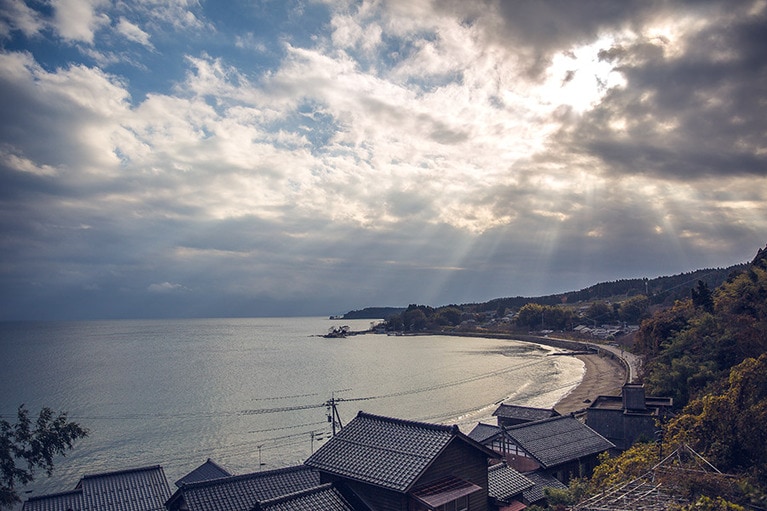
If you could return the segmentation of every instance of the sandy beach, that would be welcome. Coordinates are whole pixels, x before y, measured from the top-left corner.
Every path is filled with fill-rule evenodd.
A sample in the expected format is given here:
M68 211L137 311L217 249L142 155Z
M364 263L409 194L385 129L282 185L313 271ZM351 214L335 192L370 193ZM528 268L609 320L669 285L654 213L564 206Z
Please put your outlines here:
M560 414L566 414L584 409L599 395L620 395L621 388L625 381L626 375L625 369L619 361L607 356L601 356L597 354L578 355L576 356L585 363L585 373L580 384L557 403L554 407Z

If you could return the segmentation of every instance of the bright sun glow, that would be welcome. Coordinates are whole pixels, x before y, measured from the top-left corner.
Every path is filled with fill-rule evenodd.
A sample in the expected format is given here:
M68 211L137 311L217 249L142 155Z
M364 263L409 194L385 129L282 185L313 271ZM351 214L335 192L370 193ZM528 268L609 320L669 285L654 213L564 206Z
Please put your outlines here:
M547 70L547 79L541 90L543 101L555 106L566 105L572 108L576 113L582 113L592 108L599 103L606 93L612 88L625 86L626 82L623 76L612 68L610 63L599 59L599 51L611 47L612 40L603 38L590 45L578 47L569 51L557 54Z

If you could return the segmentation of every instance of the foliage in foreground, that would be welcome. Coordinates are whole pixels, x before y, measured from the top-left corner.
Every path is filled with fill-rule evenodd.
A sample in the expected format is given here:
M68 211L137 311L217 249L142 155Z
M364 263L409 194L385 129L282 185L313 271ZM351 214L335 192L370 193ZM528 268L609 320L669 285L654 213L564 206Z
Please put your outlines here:
M54 467L54 456L65 455L68 450L72 448L76 440L86 437L88 432L78 424L67 420L66 412L55 415L50 408L42 408L34 424L29 415L29 411L23 405L18 408L16 424L12 424L5 420L0 420L0 509L9 508L20 501L16 485L26 485L33 481L39 468L51 477Z

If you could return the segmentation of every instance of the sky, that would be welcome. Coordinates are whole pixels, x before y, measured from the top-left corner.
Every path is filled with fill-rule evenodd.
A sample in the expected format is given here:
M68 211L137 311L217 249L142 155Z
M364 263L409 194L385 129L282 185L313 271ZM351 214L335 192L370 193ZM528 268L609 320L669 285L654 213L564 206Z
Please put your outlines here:
M512 296L538 296L580 289L603 281L668 275L747 262L767 243L767 1L461 0L228 0L0 0L0 320L330 315L370 306L445 305Z

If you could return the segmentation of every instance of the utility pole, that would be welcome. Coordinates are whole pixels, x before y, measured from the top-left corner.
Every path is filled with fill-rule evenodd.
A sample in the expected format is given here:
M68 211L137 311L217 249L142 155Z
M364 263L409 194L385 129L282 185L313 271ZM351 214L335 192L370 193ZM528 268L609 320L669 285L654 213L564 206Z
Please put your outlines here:
M313 454L314 450L313 449L313 444L315 440L320 441L325 439L324 434L326 433L324 432L319 432L312 431L310 436L311 440L311 453Z
M340 400L336 400L333 392L330 400L326 402L327 412L327 419L332 425L332 436L336 435L336 425L337 423L340 430L343 426L337 408L337 404Z

